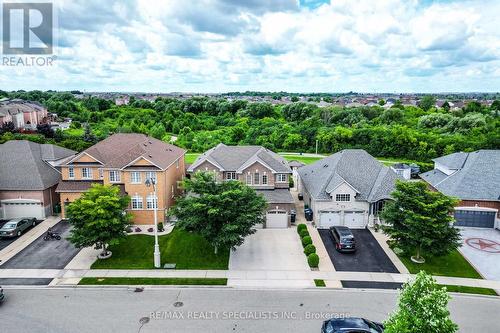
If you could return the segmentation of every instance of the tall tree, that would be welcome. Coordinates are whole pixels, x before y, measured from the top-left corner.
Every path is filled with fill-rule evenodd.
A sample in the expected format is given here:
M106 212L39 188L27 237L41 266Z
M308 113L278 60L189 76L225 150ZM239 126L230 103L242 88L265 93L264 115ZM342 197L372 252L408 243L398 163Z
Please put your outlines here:
M447 305L450 298L444 287L439 287L431 276L422 271L416 275L415 280L404 285L399 297L399 303L397 309L384 324L384 332L389 333L405 333L422 332L445 333L452 333L458 331L458 326L451 320L449 311Z
M265 199L251 188L238 181L229 181L217 182L213 173L203 172L198 172L185 181L184 185L187 195L178 199L176 204L170 213L178 218L176 226L182 229L199 233L213 246L216 254L219 248L234 248L242 244L245 237L255 232L253 225L264 222L264 211L267 205Z
M128 228L130 224L131 215L124 211L128 207L130 198L120 194L120 190L118 186L94 184L87 192L83 193L81 197L68 205L66 215L70 223L73 227L69 239L76 247L87 247L96 245L102 247L102 257L107 257L109 253L107 250L108 245L116 244L126 237Z
M446 254L460 247L460 233L452 224L454 220L452 214L454 207L458 201L436 191L430 191L424 182L406 182L398 181L395 190L392 194L394 200L387 203L383 209L382 216L386 223L384 231L398 247L408 253L415 251L414 261L423 262L422 253L439 256Z
M419 102L419 106L425 111L427 111L431 108L435 106L436 100L434 96L430 95L425 95Z

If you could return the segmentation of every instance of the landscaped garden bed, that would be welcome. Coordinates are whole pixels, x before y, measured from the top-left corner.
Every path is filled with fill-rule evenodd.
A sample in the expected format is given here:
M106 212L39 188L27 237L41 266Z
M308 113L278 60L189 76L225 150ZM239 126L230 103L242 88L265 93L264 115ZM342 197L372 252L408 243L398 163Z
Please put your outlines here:
M129 278L125 277L125 278L120 277L116 278L106 278L83 278L79 283L79 285L227 285L227 278Z

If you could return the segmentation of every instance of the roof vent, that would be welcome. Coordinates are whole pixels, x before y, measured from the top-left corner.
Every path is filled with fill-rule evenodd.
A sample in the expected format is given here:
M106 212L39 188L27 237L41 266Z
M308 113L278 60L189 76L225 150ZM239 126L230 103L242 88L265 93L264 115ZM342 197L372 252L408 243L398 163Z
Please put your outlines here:
M328 164L323 165L324 168L327 168L328 166Z
M150 159L151 157L152 159L152 155L148 155Z

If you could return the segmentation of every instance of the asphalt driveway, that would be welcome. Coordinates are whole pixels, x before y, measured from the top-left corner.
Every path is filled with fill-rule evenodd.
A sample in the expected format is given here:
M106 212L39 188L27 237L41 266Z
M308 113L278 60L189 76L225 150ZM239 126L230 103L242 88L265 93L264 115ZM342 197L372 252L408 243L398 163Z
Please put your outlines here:
M69 235L69 230L70 226L67 222L61 221L55 225L52 229L60 233L62 237L60 241L55 240L45 241L43 239L44 235L42 235L8 261L0 265L0 269L22 269L26 268L39 269L62 269L73 259L80 250L76 248L66 239ZM19 282L18 279L0 279L0 285L15 284L29 284L42 285L50 283L50 279L28 279Z
M21 235L20 237L4 238L0 238L0 250L4 249L6 247L18 239L24 235ZM10 220L0 220L0 228L7 222ZM24 234L33 228L35 228L33 226L30 226L29 228L24 231ZM37 226L42 222L44 221L42 220L37 220L37 223L35 227Z
M500 280L500 230L484 228L460 228L462 239L462 246L458 249L462 254L479 272L485 279Z
M331 260L334 266L337 271L379 272L396 273L400 273L368 229L353 229L351 230L356 240L357 251L354 253L340 253L335 250L335 244L328 230L319 229L319 233ZM343 286L347 288L374 288L393 289L398 288L402 285L398 283L381 283L349 281L341 281Z

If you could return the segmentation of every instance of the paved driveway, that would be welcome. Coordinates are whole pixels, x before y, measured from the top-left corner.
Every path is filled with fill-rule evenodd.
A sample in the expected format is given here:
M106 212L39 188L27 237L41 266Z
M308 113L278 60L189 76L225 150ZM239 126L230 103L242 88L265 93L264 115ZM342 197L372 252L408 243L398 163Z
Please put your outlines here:
M500 231L495 229L479 228L461 228L462 241L462 245L459 249L464 256L479 272L484 278L494 280L500 280Z
M266 287L279 288L312 287L314 281L306 280L284 280L283 278L287 271L311 271L307 263L300 240L295 228L287 229L260 229L254 234L250 236L246 239L244 244L231 253L229 263L229 271L252 271L247 275L253 277L247 280L238 279L228 279L228 285L236 287Z
M335 245L332 238L329 233L329 230L319 229L319 233L331 260L334 266L337 271L379 272L396 273L400 273L368 229L355 229L351 230L356 240L357 251L354 253L340 253L335 250ZM342 281L343 286L349 288L382 288L393 289L398 288L402 285L398 283L383 283L348 281Z
M20 237L4 238L0 238L0 250L4 249L6 247L21 237L24 237L23 236L22 234ZM0 220L0 228L7 222L10 220ZM33 226L31 226L23 232L23 234L27 232L33 228ZM39 225L43 220L37 220L37 223L35 227Z
M63 238L59 241L55 240L43 241L43 235L38 238L20 252L6 262L0 265L0 269L8 268L13 269L33 268L38 269L62 269L68 264L79 251L65 238L69 236L69 224L66 222L58 222L53 228L53 230L59 232ZM15 284L34 284L38 285L48 284L51 279L28 279L24 280L10 279L0 279L0 285Z

